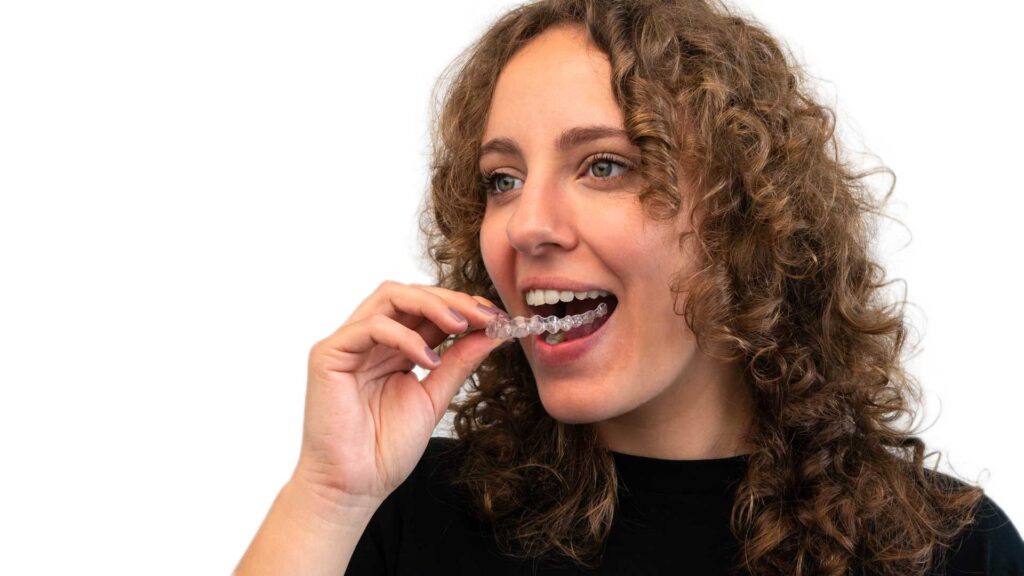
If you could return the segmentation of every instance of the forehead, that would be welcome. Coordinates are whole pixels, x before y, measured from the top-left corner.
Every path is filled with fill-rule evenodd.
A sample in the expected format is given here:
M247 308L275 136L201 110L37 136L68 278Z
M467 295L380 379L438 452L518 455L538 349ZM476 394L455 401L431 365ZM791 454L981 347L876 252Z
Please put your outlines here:
M611 67L607 56L591 43L581 28L563 26L549 29L532 39L511 58L499 75L492 99L483 141L496 137L510 137L527 141L526 133L544 132L544 141L552 141L551 135L575 126L596 125L623 127L623 116L611 90Z

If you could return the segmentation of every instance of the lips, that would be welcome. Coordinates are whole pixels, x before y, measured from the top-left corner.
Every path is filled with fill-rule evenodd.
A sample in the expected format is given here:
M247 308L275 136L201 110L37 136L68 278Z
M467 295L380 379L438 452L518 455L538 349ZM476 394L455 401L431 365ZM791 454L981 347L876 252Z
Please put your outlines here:
M573 280L563 276L537 276L524 278L517 287L528 310L527 315L537 315L545 318L552 316L559 318L581 314L597 308L600 304L605 303L609 311L602 317L596 318L592 323L579 326L564 333L566 339L555 344L549 343L544 339L550 335L546 333L528 339L536 360L550 369L565 365L568 369L568 365L598 344L609 330L610 322L618 303L618 297L605 286ZM526 304L527 294L531 291L558 291L560 296L566 292L572 292L574 297L567 302L560 301L550 304L536 302L532 305ZM595 298L588 297L594 291L598 291ZM582 293L588 293L586 298L578 298ZM537 297L535 293L531 301Z

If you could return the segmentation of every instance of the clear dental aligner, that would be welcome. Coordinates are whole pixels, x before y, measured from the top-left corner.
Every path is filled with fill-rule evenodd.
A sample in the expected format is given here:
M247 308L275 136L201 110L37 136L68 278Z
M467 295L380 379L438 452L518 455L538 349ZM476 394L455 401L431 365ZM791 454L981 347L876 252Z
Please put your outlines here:
M534 335L539 335L547 332L552 335L546 339L553 344L564 339L564 333L579 326L592 323L595 319L606 315L608 311L607 304L602 302L595 309L579 314L559 318L553 315L546 317L535 315L529 318L519 316L512 318L498 316L487 324L485 332L488 337L496 339L521 338Z

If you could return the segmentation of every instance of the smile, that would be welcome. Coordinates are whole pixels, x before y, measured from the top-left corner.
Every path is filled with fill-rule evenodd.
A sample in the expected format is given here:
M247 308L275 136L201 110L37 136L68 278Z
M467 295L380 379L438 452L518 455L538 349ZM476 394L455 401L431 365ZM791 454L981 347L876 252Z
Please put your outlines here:
M499 337L525 338L522 343L534 352L533 356L541 363L552 367L574 361L596 345L601 337L618 304L618 298L615 293L598 284L578 281L564 276L537 276L523 279L518 288L528 311L527 316L505 320L508 326Z
M608 319L617 305L617 298L609 292L602 290L593 290L580 292L545 290L532 290L526 296L529 308L542 320L543 328L532 332L537 335L537 339L551 346L557 346L589 335L597 331Z
M534 358L541 364L553 368L574 366L576 361L581 358L596 347L608 332L617 300L612 295L607 301L598 303L598 308L607 308L607 313L595 318L593 322L576 327L564 332L554 334L536 335L531 340Z

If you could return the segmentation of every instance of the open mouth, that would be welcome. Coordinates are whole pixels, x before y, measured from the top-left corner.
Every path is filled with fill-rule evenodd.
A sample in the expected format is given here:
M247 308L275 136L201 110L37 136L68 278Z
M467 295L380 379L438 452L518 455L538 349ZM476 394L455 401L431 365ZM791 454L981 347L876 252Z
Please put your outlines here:
M611 316L617 305L617 299L613 294L609 294L581 300L575 299L568 302L557 302L553 304L529 305L529 309L535 314L544 317L554 316L561 318L568 316L581 315L594 310L602 303L606 304L608 311L602 316L595 318L592 322L580 325L567 331L559 331L553 334L544 334L536 337L550 345L555 346L585 337L597 331Z

